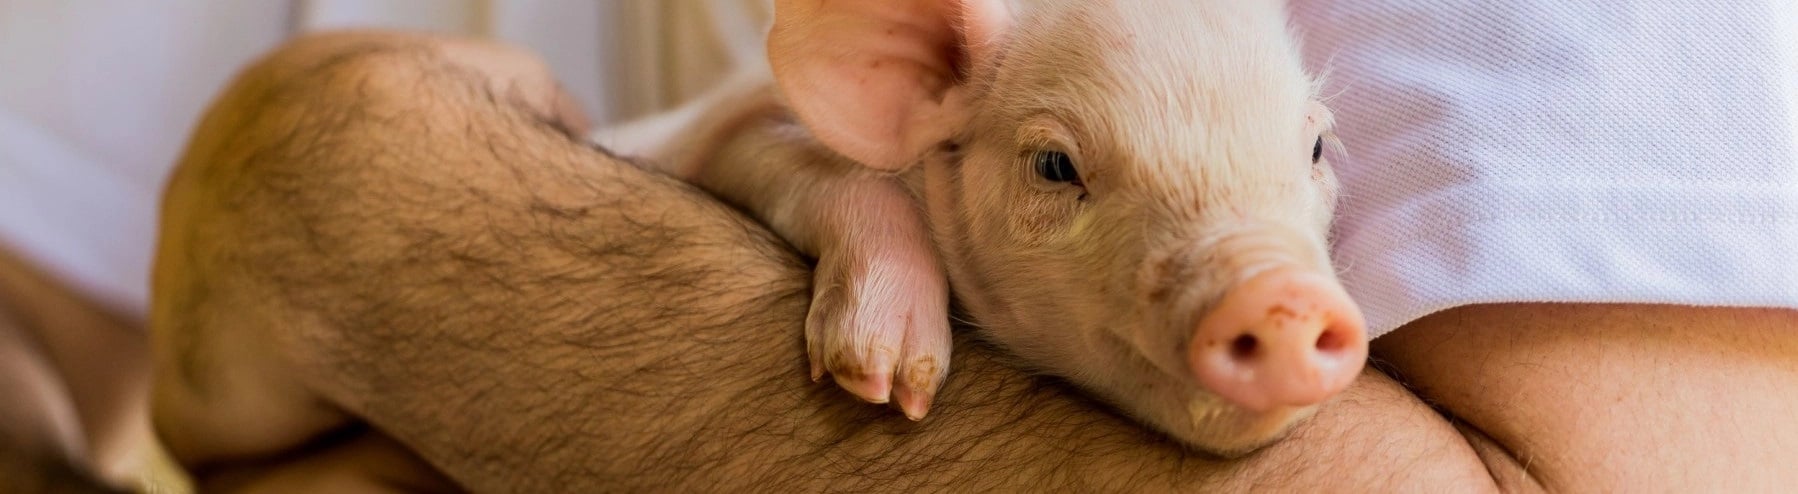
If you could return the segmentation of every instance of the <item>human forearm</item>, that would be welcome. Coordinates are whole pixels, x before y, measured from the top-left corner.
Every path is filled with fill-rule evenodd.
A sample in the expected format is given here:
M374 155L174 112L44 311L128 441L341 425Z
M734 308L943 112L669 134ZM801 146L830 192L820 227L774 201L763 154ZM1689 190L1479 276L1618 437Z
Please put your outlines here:
M805 380L800 328L809 300L808 269L760 227L675 181L630 166L571 139L516 83L482 84L480 64L451 58L435 41L403 37L369 41L300 43L242 81L210 116L171 187L157 281L159 425L174 452L191 466L294 454L321 432L365 420L465 486L478 491L795 488L1016 487L1206 488L1236 481L1302 487L1330 481L1356 486L1391 477L1375 467L1406 462L1413 484L1456 463L1459 450L1433 454L1443 462L1422 462L1407 447L1459 436L1383 375L1371 374L1289 441L1244 461L1218 462L1197 458L1052 381L1029 377L963 336L953 365L957 370L930 417L918 424ZM268 429L297 424L312 428L273 434Z
M439 84L413 85L415 72L379 72L406 96L382 97L383 79L346 84L356 91L307 98L277 97L249 129L299 127L252 152L221 153L211 173L193 171L176 180L192 202L174 211L205 211L193 230L226 237L196 242L186 258L231 260L221 268L267 286L288 325L270 337L307 387L346 413L364 419L477 491L681 484L695 486L998 481L1055 478L1046 472L1065 471L1067 444L1126 444L1149 436L1113 417L983 357L963 357L971 370L941 418L917 426L804 379L799 327L808 301L807 271L795 256L743 218L672 181L629 167L548 131L508 107L483 105L480 91L438 80ZM384 47L306 87L419 53ZM464 101L447 115L399 102ZM202 184L200 177L228 175L230 187ZM300 123L267 120L296 111ZM1109 440L1091 443L1078 430Z

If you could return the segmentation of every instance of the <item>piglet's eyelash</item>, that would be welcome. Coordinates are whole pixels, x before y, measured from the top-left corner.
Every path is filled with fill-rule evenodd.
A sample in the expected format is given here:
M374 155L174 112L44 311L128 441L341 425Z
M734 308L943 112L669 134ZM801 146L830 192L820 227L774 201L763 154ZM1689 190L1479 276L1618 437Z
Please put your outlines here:
M1065 183L1078 186L1084 186L1083 181L1079 171L1074 162L1073 158L1065 152L1048 150L1034 152L1030 158L1032 169L1037 175L1048 181L1058 183Z
M1317 148L1314 148L1314 157L1313 164L1320 164L1323 157L1330 157L1343 158L1346 150L1341 140L1331 133L1326 132L1320 136L1317 142Z

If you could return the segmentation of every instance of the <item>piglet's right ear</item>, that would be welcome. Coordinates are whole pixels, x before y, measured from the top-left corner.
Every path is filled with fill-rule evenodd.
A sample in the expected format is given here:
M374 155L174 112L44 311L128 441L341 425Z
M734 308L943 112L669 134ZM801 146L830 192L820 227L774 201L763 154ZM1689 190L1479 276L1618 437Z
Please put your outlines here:
M967 69L985 57L1011 18L1004 0L777 0L775 24L769 39L769 56L778 84L797 115L820 141L847 157L876 169L897 170L910 165L939 143L962 131L972 110L964 79Z

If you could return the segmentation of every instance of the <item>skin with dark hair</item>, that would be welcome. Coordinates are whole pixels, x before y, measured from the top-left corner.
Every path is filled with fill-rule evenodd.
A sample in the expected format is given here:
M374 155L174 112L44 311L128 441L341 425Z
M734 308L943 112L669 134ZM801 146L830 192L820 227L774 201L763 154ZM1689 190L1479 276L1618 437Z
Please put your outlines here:
M1297 440L1240 463L1213 461L1186 451L1056 383L1014 371L965 336L938 412L924 424L844 398L837 389L807 381L801 327L810 293L805 262L759 226L680 182L635 167L572 138L549 97L533 99L532 89L554 90L481 61L487 47L401 37L350 35L300 41L251 69L213 107L171 184L155 278L156 425L173 454L203 477L232 477L232 471L269 472L266 460L366 424L369 433L390 436L463 486L478 491L686 490L1039 486L1109 489L1175 487L1245 476L1273 485L1306 486L1325 480L1363 485L1386 478L1367 466L1419 461L1417 481L1482 475L1465 447L1439 462L1355 453L1366 464L1313 464L1318 447ZM1401 443L1419 447L1459 436L1389 379L1370 373L1360 387L1297 433L1356 437L1336 444Z
M209 111L170 184L154 280L155 424L170 452L216 491L418 490L500 492L999 489L1116 490L1527 490L1780 484L1798 429L1785 421L1798 407L1798 335L1778 331L1798 323L1794 313L1621 306L1489 306L1450 311L1405 328L1375 345L1376 366L1285 440L1244 458L1224 461L1193 454L1058 383L1019 372L967 334L958 334L951 376L928 420L918 423L807 380L802 328L810 293L807 263L759 225L694 189L578 140L584 125L541 64L517 51L472 42L402 35L338 34L298 40L247 70ZM1441 408L1435 410L1389 375L1403 375ZM1695 389L1716 395L1688 401L1659 399ZM1715 427L1725 404L1734 428Z

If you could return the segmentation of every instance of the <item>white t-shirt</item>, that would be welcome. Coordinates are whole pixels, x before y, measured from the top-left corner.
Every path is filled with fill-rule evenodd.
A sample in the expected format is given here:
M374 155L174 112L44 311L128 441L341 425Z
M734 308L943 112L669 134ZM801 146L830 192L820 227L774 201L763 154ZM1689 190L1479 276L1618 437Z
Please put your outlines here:
M1336 159L1345 190L1336 233L1336 259L1347 288L1364 307L1374 336L1440 309L1475 303L1533 301L1659 303L1798 308L1798 4L1785 0L1739 0L1724 8L1690 2L1566 0L1455 2L1420 0L1291 0L1313 66L1327 69L1345 155ZM716 69L717 55L666 60L641 55L691 49L691 29L592 40L607 27L655 26L639 12L597 12L591 32L566 23L586 17L554 9L593 9L592 3L510 0L486 14L456 13L471 6L437 0L313 0L288 3L197 0L150 4L16 0L0 4L0 95L0 240L88 292L132 313L142 314L160 183L205 102L238 66L296 29L343 24L406 25L500 36L545 52L567 85L604 119L621 115L617 101L674 104L717 76L644 78L676 69ZM656 2L670 11L693 11L695 2ZM701 15L661 12L690 22Z
M1335 258L1348 290L1364 308L1375 337L1432 312L1463 305L1505 302L1613 302L1798 308L1798 1L1738 0L1724 4L1701 2L1562 0L1453 1L1431 0L1294 0L1292 7L1312 66L1327 69L1339 136L1348 150L1338 167L1345 193L1336 230Z

